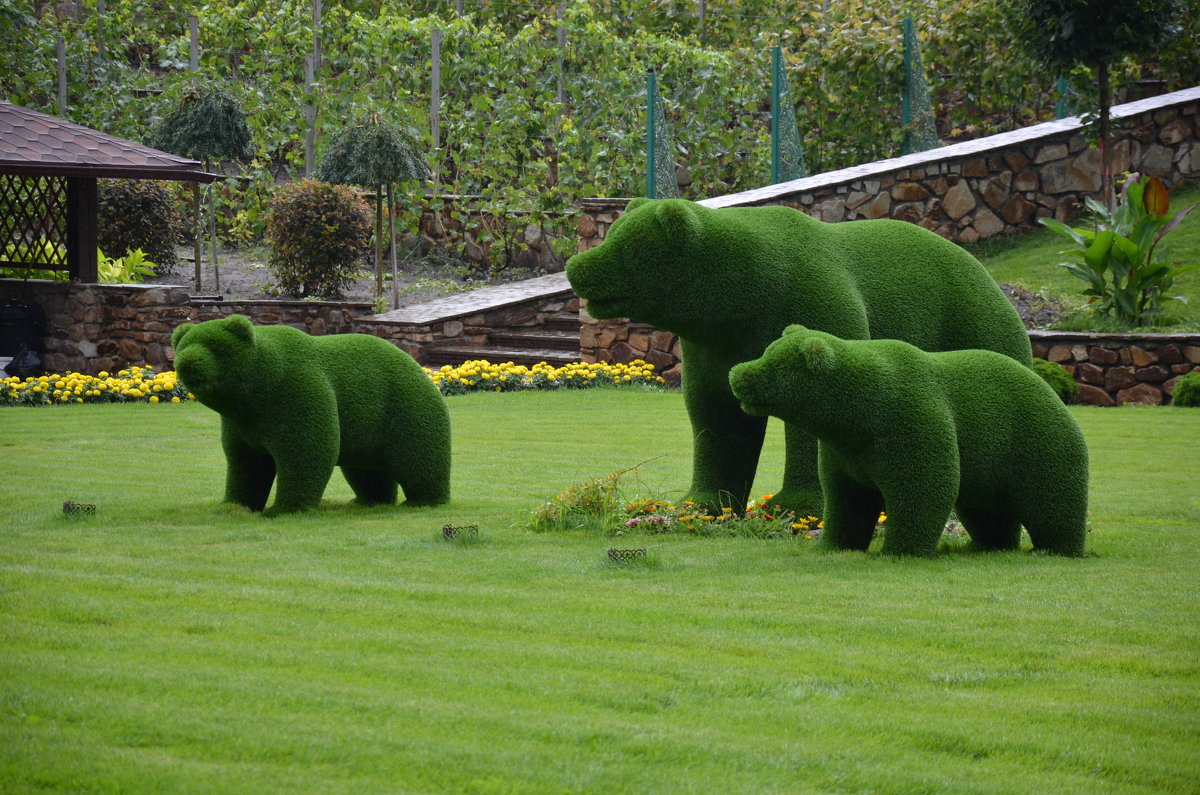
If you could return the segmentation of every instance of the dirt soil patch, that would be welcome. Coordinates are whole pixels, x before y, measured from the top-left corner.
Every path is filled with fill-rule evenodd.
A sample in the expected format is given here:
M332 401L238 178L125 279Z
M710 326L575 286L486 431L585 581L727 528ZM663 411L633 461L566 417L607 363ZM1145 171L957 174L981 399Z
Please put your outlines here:
M268 251L263 245L220 250L217 267L213 267L210 251L206 249L202 261L201 288L195 289L194 269L191 248L178 249L179 264L175 271L147 279L147 283L187 285L196 295L220 295L227 300L298 300L299 296L283 294L274 289L275 276L268 264ZM516 270L489 277L482 276L459 261L442 257L425 257L400 262L398 268L399 306L408 306L459 292L544 275ZM353 302L373 303L376 293L376 277L372 270L364 270L338 300ZM392 283L389 263L385 266L384 296L391 309Z

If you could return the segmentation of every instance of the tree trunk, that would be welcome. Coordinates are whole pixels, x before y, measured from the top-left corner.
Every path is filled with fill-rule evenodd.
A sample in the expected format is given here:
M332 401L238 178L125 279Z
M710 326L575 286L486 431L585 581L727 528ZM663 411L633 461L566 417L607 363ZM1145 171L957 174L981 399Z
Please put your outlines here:
M388 215L389 219L390 256L392 278L392 310L398 308L398 270L395 219L395 205L392 192L392 185L389 181L387 185Z
M378 300L383 295L383 266L382 235L383 219L382 215L383 199L383 186L377 184L375 194L376 213L375 234L375 258L376 280L375 299Z
M199 182L193 182L193 247L195 278L195 289L197 294L202 293L202 269L201 265L203 242L203 232L201 212L201 203Z

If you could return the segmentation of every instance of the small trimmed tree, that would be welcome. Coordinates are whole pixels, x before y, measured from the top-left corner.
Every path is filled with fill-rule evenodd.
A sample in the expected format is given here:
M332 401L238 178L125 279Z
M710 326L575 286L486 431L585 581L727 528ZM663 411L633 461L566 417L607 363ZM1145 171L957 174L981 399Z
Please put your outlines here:
M271 200L265 235L271 249L270 264L282 291L304 297L339 298L360 272L356 265L370 248L370 212L365 202L346 186L306 179L282 185Z
M1108 143L1111 105L1110 66L1124 56L1152 57L1155 48L1178 31L1177 21L1183 8L1180 0L1017 0L1013 4L1016 32L1030 53L1048 67L1064 73L1079 64L1095 71L1098 82L1098 136L1102 160L1102 190L1105 203L1114 209L1114 195Z
M254 154L250 130L238 102L217 83L196 82L186 90L179 103L155 128L149 137L148 145L180 156L203 161L205 170L209 170L212 161L246 159ZM201 274L200 255L201 224L198 191L194 195L194 204L196 288L200 289ZM212 237L212 250L216 290L220 290L215 220L211 184L207 191Z
M382 205L385 185L389 212L390 244L393 286L393 306L395 305L397 269L394 206L392 191L393 183L427 179L429 171L419 155L419 144L413 135L399 127L381 121L378 113L373 113L361 123L343 129L330 143L314 175L319 179L328 182L371 187L375 189L375 244L376 300L383 294Z

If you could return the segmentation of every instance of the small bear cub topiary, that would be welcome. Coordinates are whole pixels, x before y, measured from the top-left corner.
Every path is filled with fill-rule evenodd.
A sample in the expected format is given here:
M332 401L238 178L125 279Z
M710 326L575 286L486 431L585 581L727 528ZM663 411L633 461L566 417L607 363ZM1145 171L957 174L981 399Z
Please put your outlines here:
M1088 453L1084 438L1068 409L1039 375L1011 358L990 351L970 350L928 353L899 340L845 340L801 326L792 326L757 359L732 368L730 386L749 415L775 416L804 429L818 439L819 470L824 497L824 544L831 548L866 550L881 510L888 516L882 553L931 555L935 550L952 509L978 549L1016 549L1023 524L1036 549L1071 556L1083 556L1087 531Z
M315 338L288 326L254 326L244 317L235 315L228 318L178 326L173 333L174 364L182 382L200 403L221 414L222 442L227 462L225 501L263 512L274 482L278 479L275 502L266 515L317 508L335 466L340 466L359 504L395 504L399 486L409 506L441 504L449 500L451 456L450 419L442 394L414 359L385 340L365 334L341 334Z

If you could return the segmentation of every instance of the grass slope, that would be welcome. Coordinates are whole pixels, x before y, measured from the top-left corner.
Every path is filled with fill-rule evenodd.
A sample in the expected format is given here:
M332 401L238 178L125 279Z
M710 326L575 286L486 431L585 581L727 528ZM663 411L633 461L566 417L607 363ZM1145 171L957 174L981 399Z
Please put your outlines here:
M0 410L0 517L0 791L345 792L786 792L844 790L890 792L1187 792L1195 790L1195 751L1200 743L1200 498L1200 410L1073 408L1093 449L1093 557L1073 561L1021 553L940 555L926 561L816 552L802 542L525 533L513 523L569 483L651 459L639 472L648 491L674 497L688 482L689 430L679 394L606 391L472 395L451 399L456 449L453 502L435 509L356 508L337 474L321 511L273 521L218 506L223 474L216 416L200 406L115 405ZM613 546L649 546L659 566L606 566L603 550ZM445 544L438 533L444 523L479 525L484 540L474 545ZM782 443L776 428L769 441L759 492L778 480ZM59 508L64 499L98 504L96 517L67 519Z
M1059 264L1072 258L1061 253L1068 248L1069 241L1049 230L1040 229L1026 234L992 239L969 248L985 265L998 282L1022 284L1034 290L1045 290L1054 295L1071 299L1073 303L1082 304L1085 299L1079 294L1086 285ZM1200 211L1194 211L1181 225L1164 239L1171 259L1186 264L1200 266ZM1200 270L1180 274L1170 294L1183 296L1189 300L1184 308L1175 303L1170 311L1188 317L1192 325L1200 323ZM1174 191L1171 198L1172 212L1178 212L1190 205L1200 202L1200 185ZM1090 227L1091 221L1085 218L1071 223L1075 226Z

